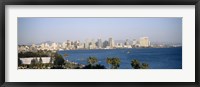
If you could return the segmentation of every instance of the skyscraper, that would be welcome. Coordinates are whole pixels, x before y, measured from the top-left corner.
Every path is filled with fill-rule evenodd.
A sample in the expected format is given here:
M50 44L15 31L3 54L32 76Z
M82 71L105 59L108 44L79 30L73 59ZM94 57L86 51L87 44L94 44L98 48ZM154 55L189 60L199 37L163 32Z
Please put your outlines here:
M110 48L113 48L114 46L114 40L111 38L109 38L109 44Z
M125 44L127 47L129 44L129 40L127 38Z
M66 49L67 44L64 42L62 44L62 48L65 49Z
M84 48L87 49L89 49L89 41L90 40L86 39L84 44Z
M137 44L137 40L135 39L133 39L132 44L132 45L136 45Z
M139 41L140 47L149 47L150 46L150 42L148 37L141 37Z
M102 40L99 38L97 42L97 46L98 48L102 48L103 46Z
M106 48L109 44L109 43L106 39L103 43L103 48Z

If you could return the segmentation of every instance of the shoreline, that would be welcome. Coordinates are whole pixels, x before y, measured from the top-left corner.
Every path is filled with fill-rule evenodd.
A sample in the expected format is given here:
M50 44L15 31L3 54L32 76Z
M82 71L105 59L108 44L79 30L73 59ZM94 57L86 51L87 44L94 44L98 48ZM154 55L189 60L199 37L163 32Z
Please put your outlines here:
M123 49L151 49L152 48L156 49L160 49L164 48L162 49L169 48L182 48L182 46L178 47L148 47L140 48L142 47L134 48L119 48L105 49L77 49L63 50L56 50L61 52L62 51L70 51L83 50L110 50Z

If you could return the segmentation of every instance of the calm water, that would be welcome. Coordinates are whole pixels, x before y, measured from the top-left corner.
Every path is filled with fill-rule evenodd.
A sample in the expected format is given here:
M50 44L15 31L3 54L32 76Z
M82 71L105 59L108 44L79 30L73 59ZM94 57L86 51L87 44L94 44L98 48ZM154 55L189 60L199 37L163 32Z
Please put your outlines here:
M58 53L62 55L66 54L65 53L69 55L68 57L65 57L65 59L70 61L75 62L86 65L87 63L87 59L89 56L93 56L97 57L99 62L98 63L103 65L107 67L108 69L108 65L106 62L106 58L109 57L116 57L120 58L121 62L120 67L122 69L127 69L132 68L130 63L132 59L136 59L140 61L141 62L149 64L149 67L152 69L182 69L182 48L180 47L178 48L142 48L124 49L116 49L98 50L73 50L59 51Z

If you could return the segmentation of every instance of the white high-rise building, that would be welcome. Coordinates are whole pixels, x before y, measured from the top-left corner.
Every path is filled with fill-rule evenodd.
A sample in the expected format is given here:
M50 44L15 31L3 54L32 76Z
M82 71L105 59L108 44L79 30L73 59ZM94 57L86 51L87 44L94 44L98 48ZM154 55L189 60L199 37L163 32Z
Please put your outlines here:
M29 51L34 52L38 51L37 50L37 48L35 44L32 44L32 45L29 50Z
M125 44L127 47L129 44L129 40L127 38Z
M139 43L140 47L149 47L150 46L150 42L148 37L142 37L139 39Z
M67 42L63 42L62 44L62 48L65 49L66 49L67 44L65 43Z
M95 39L94 41L93 39L90 43L90 47L88 48L92 49L96 49Z
M84 48L87 49L89 49L89 43L90 43L88 39L86 39L84 44Z
M133 39L132 44L132 45L136 45L137 44L137 40L135 39Z
M45 49L49 49L49 44L47 43L45 43Z
M57 50L58 46L56 43L52 43L52 46L51 46L53 50Z
M42 50L43 48L44 50L45 46L44 43L43 43L40 45Z

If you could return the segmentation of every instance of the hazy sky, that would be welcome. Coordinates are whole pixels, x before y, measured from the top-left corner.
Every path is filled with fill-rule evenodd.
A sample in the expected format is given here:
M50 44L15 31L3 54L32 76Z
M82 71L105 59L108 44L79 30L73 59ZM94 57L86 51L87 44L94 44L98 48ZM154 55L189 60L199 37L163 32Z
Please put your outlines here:
M115 40L124 40L128 39L130 40L139 38L145 36L149 37L150 41L155 42L163 42L178 43L182 43L182 18L18 18L18 44L28 44L46 42L44 41L62 42L68 40L79 40L83 41L87 39L93 39L98 40L96 39L101 38L103 40L108 40L109 37L111 37Z

